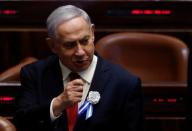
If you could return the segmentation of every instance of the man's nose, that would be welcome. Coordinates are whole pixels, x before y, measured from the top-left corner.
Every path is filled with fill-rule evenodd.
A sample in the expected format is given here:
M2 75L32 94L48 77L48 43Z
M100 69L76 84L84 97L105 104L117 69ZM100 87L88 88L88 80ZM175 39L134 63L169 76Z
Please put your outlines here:
M81 44L78 43L77 46L75 54L78 55L84 55L85 52Z

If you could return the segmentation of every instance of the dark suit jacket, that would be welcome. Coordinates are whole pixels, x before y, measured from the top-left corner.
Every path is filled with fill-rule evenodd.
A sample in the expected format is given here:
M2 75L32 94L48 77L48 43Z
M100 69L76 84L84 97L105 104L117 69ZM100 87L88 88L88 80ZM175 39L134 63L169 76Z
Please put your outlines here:
M142 131L142 122L143 118L142 116L143 112L142 101L141 84L140 79L129 73L124 69L117 65L112 64L98 57L98 62L91 86L89 91L98 91L101 96L99 103L93 105L93 113L92 117L87 120L83 117L78 118L74 131L138 131ZM16 100L17 106L17 111L14 118L14 122L18 130L19 131L67 131L68 127L67 124L67 120L65 110L62 115L62 116L53 122L51 122L50 117L50 104L52 99L63 91L63 84L61 71L59 65L59 60L57 56L52 56L47 59L37 62L24 67L21 71L21 82L22 86Z

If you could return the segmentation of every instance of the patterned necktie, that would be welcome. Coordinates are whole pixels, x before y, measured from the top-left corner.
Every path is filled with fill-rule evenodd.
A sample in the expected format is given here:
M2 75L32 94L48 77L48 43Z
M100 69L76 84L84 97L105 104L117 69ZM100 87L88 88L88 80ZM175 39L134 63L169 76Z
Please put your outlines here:
M68 127L69 131L73 131L73 129L75 125L78 114L78 103L75 103L75 104L69 107L67 107L66 112L67 110L68 125ZM71 81L75 79L79 79L81 77L76 73L71 72L68 77L69 77L70 82Z

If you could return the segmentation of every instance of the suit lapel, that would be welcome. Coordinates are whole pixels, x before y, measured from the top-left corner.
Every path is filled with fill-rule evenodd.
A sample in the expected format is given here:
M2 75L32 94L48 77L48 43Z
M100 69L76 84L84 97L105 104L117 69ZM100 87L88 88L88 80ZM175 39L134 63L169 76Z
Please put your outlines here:
M63 90L63 86L62 75L61 70L59 65L59 61L58 57L54 58L53 59L53 60L46 61L50 63L46 64L50 66L48 67L46 72L45 73L45 77L44 84L47 86L45 86L47 89L48 94L47 94L50 99L51 99L56 96L60 94Z
M98 91L100 94L102 99L102 96L104 89L105 88L107 83L109 82L109 77L110 79L109 75L108 70L109 72L109 66L106 61L105 61L100 57L98 57L98 60L94 76L93 77L93 78L89 91ZM79 117L76 123L76 125L74 131L79 131L86 130L86 127L89 126L90 119L86 120L85 119L84 117ZM94 111L97 110L97 106L99 103L95 105L93 105Z
M102 95L102 93L106 84L107 84L109 78L109 74L107 73L109 69L109 65L108 67L107 64L102 58L98 57L98 61L95 73L93 77L92 84L91 84L89 92L90 91L97 91L101 94L99 95Z

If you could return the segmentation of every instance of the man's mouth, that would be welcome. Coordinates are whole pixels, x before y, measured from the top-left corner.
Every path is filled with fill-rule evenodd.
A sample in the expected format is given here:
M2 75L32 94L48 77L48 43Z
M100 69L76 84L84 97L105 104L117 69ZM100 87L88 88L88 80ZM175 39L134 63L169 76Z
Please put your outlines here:
M75 63L80 64L82 64L88 61L89 60L76 60Z
M77 61L75 62L80 64L84 62L84 60L78 60L80 61Z

